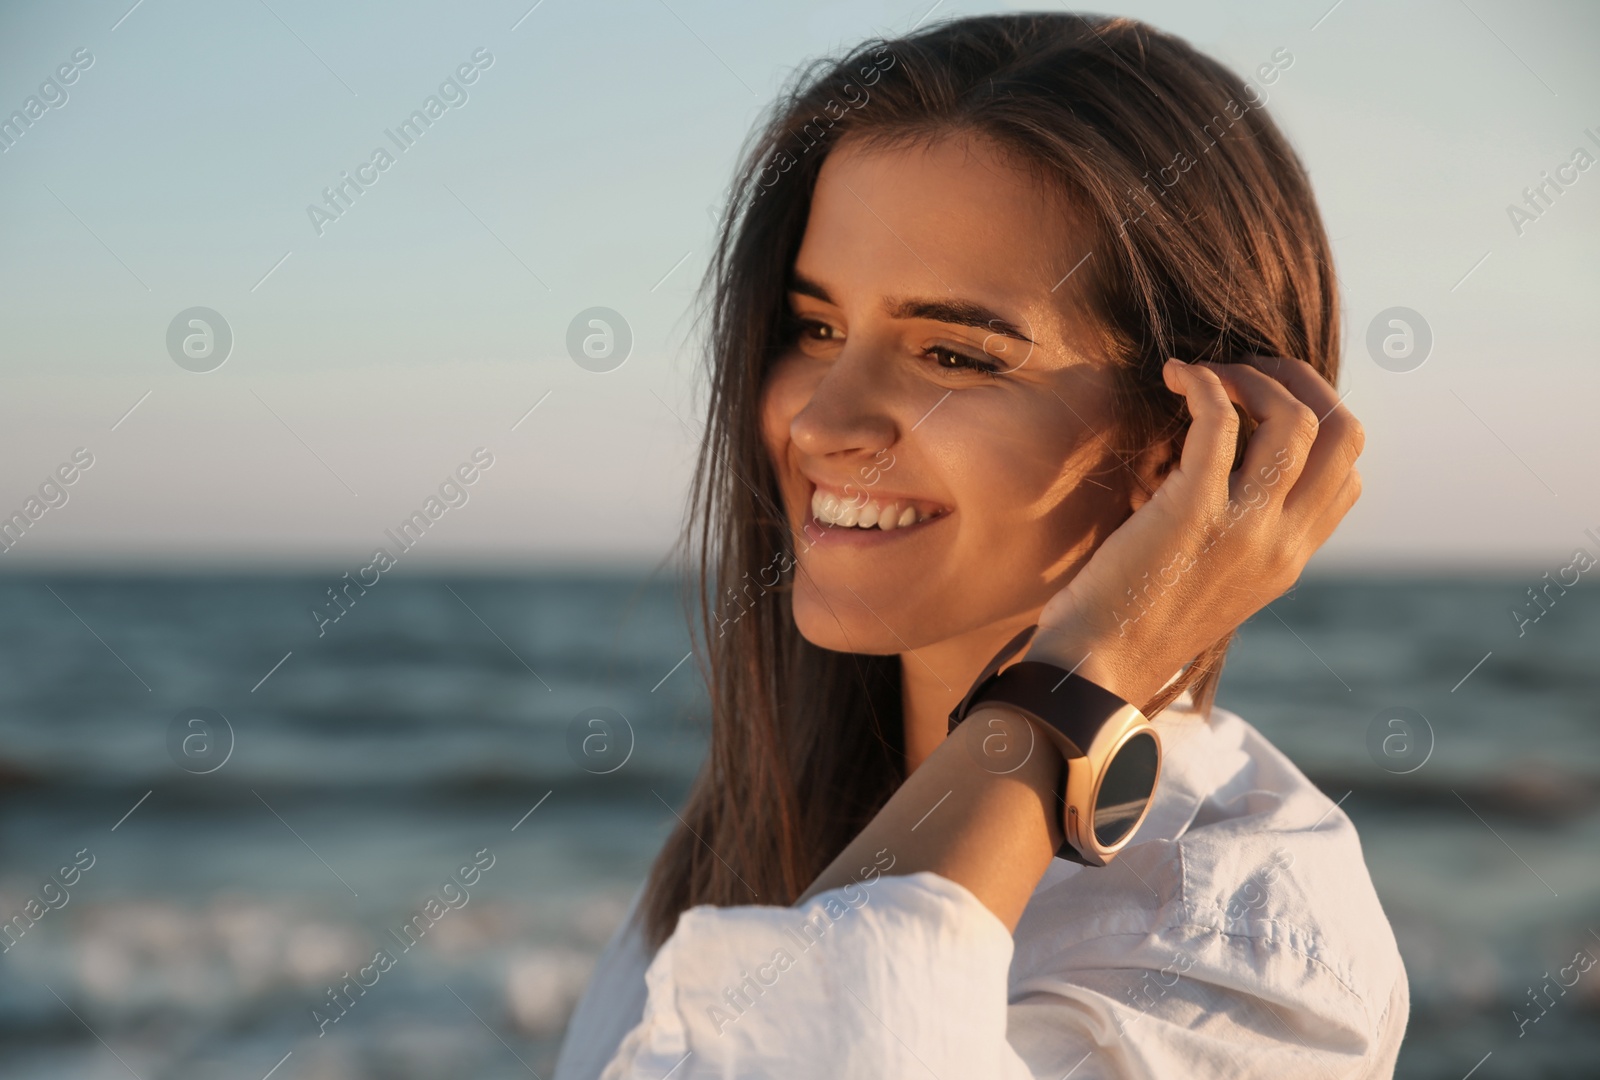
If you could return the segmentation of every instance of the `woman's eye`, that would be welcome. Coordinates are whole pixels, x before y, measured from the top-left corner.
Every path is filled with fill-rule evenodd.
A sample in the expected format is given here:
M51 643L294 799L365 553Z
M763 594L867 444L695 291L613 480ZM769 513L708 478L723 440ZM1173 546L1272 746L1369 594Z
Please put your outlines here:
M968 370L980 372L992 377L998 375L1001 370L1000 365L991 360L978 358L956 350L939 346L935 346L925 350L924 355L932 359L936 366L944 370Z
M793 315L789 315L788 321L791 340L804 338L815 341L834 341L836 332L835 328L829 324L819 320Z
M950 371L977 372L994 378L1003 372L1003 365L992 359L943 346L933 346L923 350L922 355L932 361L941 370ZM843 333L832 323L791 313L786 318L788 339L791 343L806 342L836 344L843 339Z

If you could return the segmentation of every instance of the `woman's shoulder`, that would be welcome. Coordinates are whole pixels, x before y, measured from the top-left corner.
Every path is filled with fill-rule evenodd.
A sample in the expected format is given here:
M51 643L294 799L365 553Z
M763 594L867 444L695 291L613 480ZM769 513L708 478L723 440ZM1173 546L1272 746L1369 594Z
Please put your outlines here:
M1367 867L1358 831L1344 809L1345 792L1336 800L1316 787L1286 755L1243 719L1226 710L1214 709L1209 724L1215 738L1249 760L1236 771L1223 777L1201 803L1194 818L1177 842L1186 868L1182 897L1188 917L1230 935L1281 942L1313 961L1325 965L1357 992L1387 991L1399 965L1398 949Z
M1153 720L1164 739L1163 773L1147 819L1116 861L1106 868L1081 867L1058 860L1041 883L1017 928L1012 983L1014 994L1103 969L1146 969L1204 984L1293 1007L1369 1039L1382 1039L1394 1021L1392 1004L1406 998L1406 978L1396 942L1366 866L1355 826L1337 802L1316 788L1290 759L1238 715L1218 707L1204 717L1185 703Z

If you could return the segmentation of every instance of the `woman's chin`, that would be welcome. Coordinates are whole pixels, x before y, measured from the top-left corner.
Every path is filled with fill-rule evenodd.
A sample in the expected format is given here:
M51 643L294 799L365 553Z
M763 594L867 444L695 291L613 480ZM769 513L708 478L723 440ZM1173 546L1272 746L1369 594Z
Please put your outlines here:
M825 650L872 655L900 654L910 647L889 630L895 611L877 612L868 607L864 595L860 600L845 588L825 594L803 579L796 585L793 600L793 613L797 629L809 643Z

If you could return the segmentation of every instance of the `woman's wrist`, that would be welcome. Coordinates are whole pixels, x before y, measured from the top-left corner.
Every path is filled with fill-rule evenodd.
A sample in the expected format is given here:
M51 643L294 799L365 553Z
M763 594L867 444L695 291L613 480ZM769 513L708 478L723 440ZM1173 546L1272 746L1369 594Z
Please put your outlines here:
M1061 772L1065 767L1065 758L1048 726L1033 720L1006 704L995 702L979 705L953 733L952 739L961 742L969 757L987 776L1017 781L1031 790L1046 809L1045 824L1049 832L1052 853L1064 842L1064 803L1061 797ZM981 774L975 774L972 783L984 783Z
M1125 638L1095 635L1068 628L1049 627L1040 625L1022 659L1050 664L1071 672L1140 707L1154 696L1166 683L1181 662L1164 667L1161 661L1149 657Z

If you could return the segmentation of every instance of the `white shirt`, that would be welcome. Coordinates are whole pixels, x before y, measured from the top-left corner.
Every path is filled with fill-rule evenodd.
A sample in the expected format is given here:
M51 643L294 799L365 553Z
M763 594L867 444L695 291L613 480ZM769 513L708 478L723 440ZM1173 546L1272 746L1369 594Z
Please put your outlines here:
M964 887L934 873L893 874L818 894L801 907L700 905L688 910L653 959L645 952L633 919L639 896L607 946L567 1029L553 1080L707 1080L728 1077L987 1080L1213 1077L1391 1078L1410 1009L1407 976L1349 818L1251 725L1220 707L1203 720L1186 695L1153 720L1163 740L1163 767L1150 810L1134 838L1109 868L1053 860L1012 933Z

